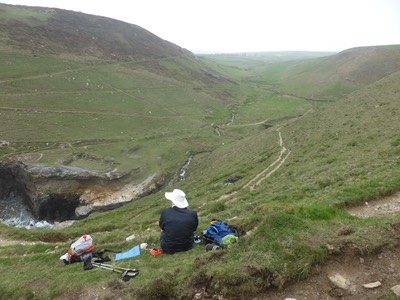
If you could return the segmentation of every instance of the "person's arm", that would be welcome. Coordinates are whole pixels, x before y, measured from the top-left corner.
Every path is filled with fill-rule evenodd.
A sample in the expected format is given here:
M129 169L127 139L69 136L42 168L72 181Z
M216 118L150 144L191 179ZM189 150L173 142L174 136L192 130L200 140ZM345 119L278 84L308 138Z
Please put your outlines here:
M196 212L194 212L195 214L195 230L193 231L196 231L198 227L198 216Z
M164 217L165 219L164 214L164 210L163 210L160 215L159 222L159 226L163 232L164 229Z

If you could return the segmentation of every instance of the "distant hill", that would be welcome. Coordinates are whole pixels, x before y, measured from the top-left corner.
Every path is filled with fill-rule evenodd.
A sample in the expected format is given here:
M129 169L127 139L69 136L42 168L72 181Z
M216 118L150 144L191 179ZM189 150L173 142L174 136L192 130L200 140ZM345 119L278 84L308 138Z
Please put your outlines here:
M310 59L320 57L332 55L336 54L336 52L327 52L305 51L270 51L266 52L249 52L241 53L219 54L207 54L199 55L219 62L220 63L233 66L232 65L242 66L247 63L250 66L257 66L262 65L268 63L276 63L289 61Z
M0 48L8 47L25 51L29 49L32 54L69 54L81 56L90 56L105 59L119 60L167 57L190 54L190 52L174 44L160 38L148 31L138 26L109 18L53 8L46 8L19 6L0 4Z
M284 62L265 66L258 77L253 80L257 82L270 83L275 90L280 90L310 99L321 100L336 100L359 88L372 83L400 70L400 46L392 45L394 46L380 46L362 47L349 49L336 54L324 57L299 61Z
M336 55L328 57L321 65L319 69L327 68L330 65L336 65L337 75L348 81L356 82L359 84L369 84L381 79L384 77L400 70L400 46L372 46L368 47L361 47L349 49L341 52Z

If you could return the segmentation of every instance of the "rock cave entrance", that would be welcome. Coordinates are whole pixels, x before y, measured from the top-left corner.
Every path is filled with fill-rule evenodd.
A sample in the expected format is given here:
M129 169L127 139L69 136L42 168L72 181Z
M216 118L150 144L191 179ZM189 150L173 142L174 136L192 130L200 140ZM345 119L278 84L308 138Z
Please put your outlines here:
M52 228L52 223L78 219L75 209L81 205L80 195L65 195L60 193L56 193L40 197L33 179L25 170L21 164L17 164L6 165L0 164L0 221L8 226L31 228ZM80 219L85 216L79 216Z
M158 190L163 183L162 181L152 183L155 174L151 175L143 182L139 184L130 184L131 181L141 175L141 170L135 169L127 173L123 173L110 176L110 174L100 175L90 171L76 167L63 166L28 165L17 161L0 162L0 221L8 226L23 227L30 229L49 228L68 226L76 220L85 218L95 212L110 210L121 206L131 201Z
M38 220L45 220L52 223L57 222L61 222L69 220L76 220L77 218L75 210L81 205L80 196L76 195L68 196L56 194L52 194L44 201L40 203L38 214Z

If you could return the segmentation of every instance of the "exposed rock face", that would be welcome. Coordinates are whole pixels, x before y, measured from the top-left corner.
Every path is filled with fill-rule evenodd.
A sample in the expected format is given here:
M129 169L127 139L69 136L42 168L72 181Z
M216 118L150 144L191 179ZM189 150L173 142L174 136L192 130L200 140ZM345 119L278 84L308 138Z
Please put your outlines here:
M23 203L35 218L52 222L79 219L87 216L94 211L111 209L122 205L127 202L158 190L164 180L160 177L156 183L154 174L138 185L133 183L141 174L140 168L125 174L110 174L100 175L90 171L74 167L63 166L59 167L50 167L38 165L28 165L18 162L0 163L0 201L4 202L13 197L20 197Z
M24 165L20 163L14 163L10 164L0 164L0 201L4 201L12 196L22 198L23 202L29 209L33 210L33 204L31 200L36 193L37 192L32 179L30 175L24 169Z

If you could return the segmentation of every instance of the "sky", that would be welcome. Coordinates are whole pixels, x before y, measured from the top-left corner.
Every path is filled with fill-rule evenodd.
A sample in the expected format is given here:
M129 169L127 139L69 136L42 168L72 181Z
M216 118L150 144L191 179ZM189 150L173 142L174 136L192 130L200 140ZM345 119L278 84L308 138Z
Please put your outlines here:
M53 0L18 0L12 1L0 0L0 3L60 8L108 17L137 25L166 40L197 54L206 53L230 53L276 51L332 51L336 52L355 47L378 45L400 44L400 0L195 0Z

